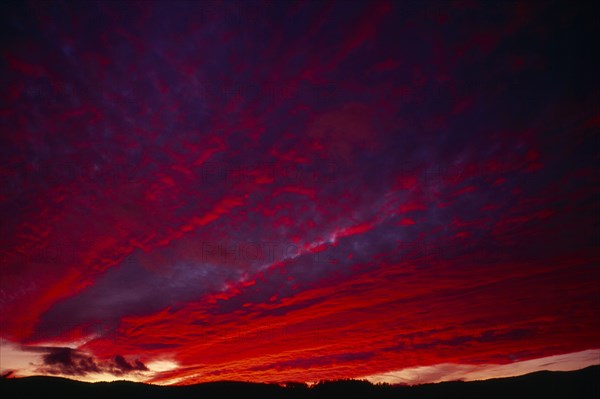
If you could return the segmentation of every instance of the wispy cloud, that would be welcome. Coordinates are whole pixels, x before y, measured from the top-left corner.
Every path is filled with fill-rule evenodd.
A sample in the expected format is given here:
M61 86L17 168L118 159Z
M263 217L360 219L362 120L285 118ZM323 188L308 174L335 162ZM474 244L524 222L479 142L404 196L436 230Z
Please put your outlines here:
M360 377L397 369L412 378L415 369L430 379L476 375L479 365L491 375L532 360L598 348L600 276L597 236L599 195L597 146L599 77L592 51L597 24L586 1L564 7L560 3L512 2L278 2L258 7L253 2L232 0L216 8L205 2L93 2L82 8L75 3L13 2L0 12L3 29L0 69L3 81L0 144L0 297L2 365L18 374L57 373L82 379L119 378L184 383L229 379L270 381Z

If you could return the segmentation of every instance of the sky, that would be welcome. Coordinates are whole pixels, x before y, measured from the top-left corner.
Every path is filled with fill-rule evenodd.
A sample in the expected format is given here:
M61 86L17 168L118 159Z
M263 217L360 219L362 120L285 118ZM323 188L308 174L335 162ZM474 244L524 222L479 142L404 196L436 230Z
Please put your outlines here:
M3 2L0 14L1 133L0 138L0 372L16 376L53 375L88 381L123 379L160 384L189 384L219 380L271 382L366 378L374 382L417 383L516 375L543 369L572 370L600 363L599 158L598 148L600 79L595 58L598 12L593 2L435 1L75 1Z

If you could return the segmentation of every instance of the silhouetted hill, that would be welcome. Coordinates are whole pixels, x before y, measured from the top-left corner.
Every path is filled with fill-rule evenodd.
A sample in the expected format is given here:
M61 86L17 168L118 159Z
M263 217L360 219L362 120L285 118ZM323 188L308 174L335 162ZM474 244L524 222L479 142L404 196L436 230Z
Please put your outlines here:
M308 398L473 398L541 398L545 399L558 398L600 398L600 366L593 366L578 371L566 372L555 372L543 371L516 377L469 382L449 382L411 386L373 385L365 381L350 380L322 382L311 387L297 383L288 383L285 387L281 385L224 381L186 386L159 386L123 381L111 382L89 383L54 377L31 377L0 380L0 395L4 398L100 398L104 399L205 398Z

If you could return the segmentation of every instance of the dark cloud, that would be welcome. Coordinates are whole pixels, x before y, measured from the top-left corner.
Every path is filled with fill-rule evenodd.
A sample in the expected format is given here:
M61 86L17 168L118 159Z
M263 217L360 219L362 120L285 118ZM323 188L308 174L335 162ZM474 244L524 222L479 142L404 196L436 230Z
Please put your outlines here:
M127 362L122 355L116 355L113 360L114 362L114 368L112 368L112 372L117 375L129 373L133 371L148 371L147 367L140 361L136 359L136 360L131 363Z
M79 376L84 376L91 373L99 373L104 372L119 376L135 372L144 371L148 371L148 368L138 359L131 361L127 361L122 355L116 355L113 359L107 360L101 360L95 359L92 355L67 347L33 347L26 350L38 352L45 352L42 356L42 364L38 368L38 372L58 375Z
M46 348L49 352L43 355L42 358L44 366L40 367L42 371L52 374L75 375L82 376L94 372L100 372L100 369L95 361L92 357L70 348Z

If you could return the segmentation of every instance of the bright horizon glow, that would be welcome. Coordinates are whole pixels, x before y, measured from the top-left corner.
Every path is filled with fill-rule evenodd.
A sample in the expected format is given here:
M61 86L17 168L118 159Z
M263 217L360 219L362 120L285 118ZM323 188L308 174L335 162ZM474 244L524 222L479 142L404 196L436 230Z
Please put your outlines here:
M496 364L468 365L446 363L429 366L414 367L362 377L374 383L406 384L413 385L427 383L434 383L459 380L466 381L486 380L496 378L514 377L539 371L571 371L578 370L595 365L600 365L600 348L567 354L557 355L500 365Z
M556 355L504 364L491 364L471 365L451 363L443 363L434 365L414 367L359 377L354 379L365 379L373 383L384 383L414 385L458 380L467 381L485 380L496 378L514 377L538 371L573 371L600 364L600 349L592 349L578 352ZM40 363L40 354L34 351L20 348L14 344L4 341L0 346L0 375L13 370L15 378L43 375L36 372L34 364ZM109 373L90 373L85 376L77 376L60 374L52 375L87 382L106 382L122 380L149 383L154 378L165 372L177 370L179 366L175 361L164 359L157 359L146 364L149 370L119 377ZM177 377L164 380L154 385L176 385L186 379ZM300 381L313 384L317 381Z

